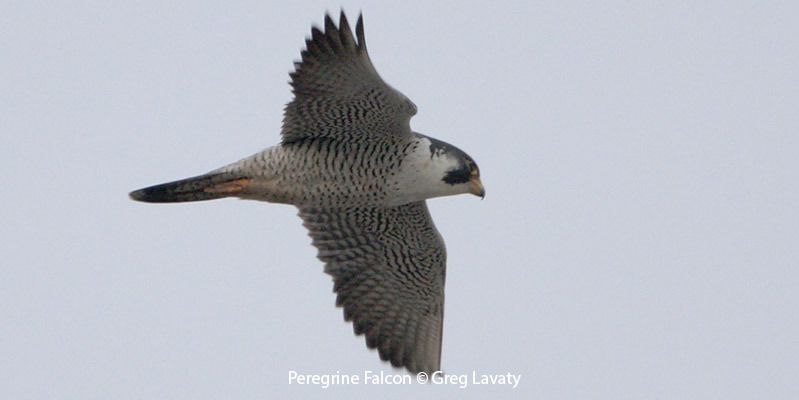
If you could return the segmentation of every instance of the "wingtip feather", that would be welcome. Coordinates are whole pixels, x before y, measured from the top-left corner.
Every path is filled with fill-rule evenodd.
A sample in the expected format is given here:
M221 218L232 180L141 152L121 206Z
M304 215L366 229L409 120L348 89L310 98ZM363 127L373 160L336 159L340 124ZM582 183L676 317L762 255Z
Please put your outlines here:
M366 44L364 30L363 13L359 11L359 16L356 25L356 34L358 42L358 47L361 51L366 49Z

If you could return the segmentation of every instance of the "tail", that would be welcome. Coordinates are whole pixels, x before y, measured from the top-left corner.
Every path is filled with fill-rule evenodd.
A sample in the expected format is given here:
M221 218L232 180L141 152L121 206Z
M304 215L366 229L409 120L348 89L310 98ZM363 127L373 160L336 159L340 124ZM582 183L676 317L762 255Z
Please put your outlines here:
M133 200L152 203L165 203L199 201L216 199L233 196L242 192L250 182L250 178L228 173L212 173L148 187L131 192L130 196Z

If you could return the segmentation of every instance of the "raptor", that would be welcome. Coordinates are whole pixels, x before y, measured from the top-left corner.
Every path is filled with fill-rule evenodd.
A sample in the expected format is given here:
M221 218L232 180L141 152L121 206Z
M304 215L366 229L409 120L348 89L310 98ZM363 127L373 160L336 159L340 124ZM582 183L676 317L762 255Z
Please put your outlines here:
M364 334L368 348L376 348L381 359L413 372L433 372L441 369L441 358L446 258L445 245L432 220L426 204L429 198L470 193L484 198L485 193L477 166L471 157L454 146L411 130L409 122L417 107L402 94L385 83L377 73L367 53L362 15L358 18L354 35L343 11L337 24L326 14L323 30L314 26L294 70L290 75L294 98L285 107L280 144L202 175L140 189L129 193L133 200L154 203L171 203L234 197L296 206L327 273L333 277L337 306L343 307L345 320L353 322L355 334Z

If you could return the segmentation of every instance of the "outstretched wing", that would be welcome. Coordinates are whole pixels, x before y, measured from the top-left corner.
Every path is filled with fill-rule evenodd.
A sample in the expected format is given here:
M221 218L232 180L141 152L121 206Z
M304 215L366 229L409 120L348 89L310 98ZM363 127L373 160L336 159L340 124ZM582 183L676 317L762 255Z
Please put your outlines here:
M324 33L315 26L312 30L312 37L306 40L306 50L301 52L301 62L295 62L295 71L290 74L294 98L285 108L282 131L282 143L289 143L309 138L328 138L346 141L381 140L388 136L410 135L409 120L416 112L416 106L402 94L385 83L376 72L369 58L365 42L362 15L356 23L357 42L353 36L346 17L342 11L338 28L326 14Z
M300 215L319 251L318 256L325 264L325 272L333 276L337 306L343 306L345 320L353 322L355 334L364 334L368 348L377 348L381 359L397 367L403 366L413 373L423 371L430 373L440 370L440 363L444 302L445 262L446 257L444 244L430 217L426 204L422 201L395 207L379 207L338 209L328 208L300 208Z

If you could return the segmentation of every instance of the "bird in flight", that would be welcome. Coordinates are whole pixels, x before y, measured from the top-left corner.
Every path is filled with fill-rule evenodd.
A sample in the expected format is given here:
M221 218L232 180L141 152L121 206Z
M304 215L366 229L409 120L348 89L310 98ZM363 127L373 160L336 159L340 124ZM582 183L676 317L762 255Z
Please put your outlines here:
M337 306L342 306L345 319L352 322L357 335L364 334L368 348L376 348L381 359L411 372L434 372L440 370L442 338L446 257L444 242L434 225L425 199L468 193L483 197L485 193L477 165L470 156L454 146L411 130L409 123L417 108L407 97L384 82L375 70L367 52L362 15L357 20L354 36L346 17L342 11L337 27L328 14L323 29L315 27L290 76L294 99L285 107L280 144L202 175L140 189L129 193L133 200L154 203L186 202L232 197L295 205L327 272L333 277Z

